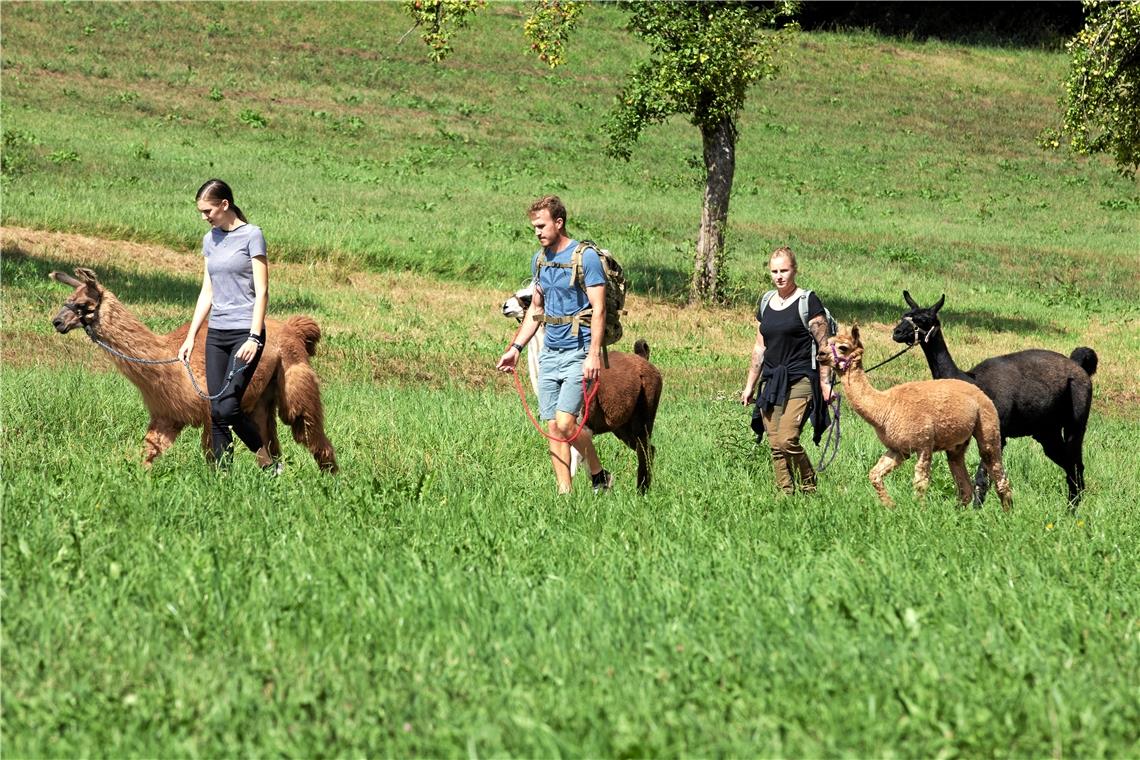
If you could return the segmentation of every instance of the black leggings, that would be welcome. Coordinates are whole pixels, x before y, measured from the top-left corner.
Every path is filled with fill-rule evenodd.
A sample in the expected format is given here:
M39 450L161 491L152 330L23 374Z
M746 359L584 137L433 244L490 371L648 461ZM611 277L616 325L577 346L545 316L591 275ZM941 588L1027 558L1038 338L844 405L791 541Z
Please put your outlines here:
M234 357L237 351L249 337L250 331L241 329L223 330L210 328L207 333L205 362L208 394L212 396L218 393L225 387L225 392L211 401L211 433L212 449L216 462L221 463L232 453L233 432L251 451L255 452L264 445L261 436L255 425L241 409L241 400L261 358L263 348L259 347L252 361L247 366ZM244 369L235 372L228 386L226 384L231 365ZM261 333L262 344L266 340L264 327Z

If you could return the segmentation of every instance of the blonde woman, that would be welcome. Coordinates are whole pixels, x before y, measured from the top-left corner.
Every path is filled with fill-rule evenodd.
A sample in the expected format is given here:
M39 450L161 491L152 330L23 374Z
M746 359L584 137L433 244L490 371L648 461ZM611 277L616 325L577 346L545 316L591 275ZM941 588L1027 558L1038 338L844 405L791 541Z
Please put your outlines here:
M790 248L780 247L770 255L769 270L774 289L762 299L756 315L758 328L747 377L740 399L743 405L755 403L753 429L768 434L777 485L785 495L794 493L798 484L803 493L816 491L816 473L799 440L805 419L812 418L817 444L828 424L826 405L831 396L829 367L815 367L814 357L817 349L827 345L828 327L823 304L814 292L800 288L796 283L797 265L795 255ZM803 321L800 304L806 298L807 325Z

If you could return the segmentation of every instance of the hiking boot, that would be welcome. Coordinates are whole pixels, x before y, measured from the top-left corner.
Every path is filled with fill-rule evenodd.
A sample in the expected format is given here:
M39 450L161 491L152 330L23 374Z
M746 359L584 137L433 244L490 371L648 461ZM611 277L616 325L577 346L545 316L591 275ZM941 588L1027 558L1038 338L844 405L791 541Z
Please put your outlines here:
M596 474L591 476L593 489L594 493L599 493L606 492L612 489L614 479L612 474L603 468Z

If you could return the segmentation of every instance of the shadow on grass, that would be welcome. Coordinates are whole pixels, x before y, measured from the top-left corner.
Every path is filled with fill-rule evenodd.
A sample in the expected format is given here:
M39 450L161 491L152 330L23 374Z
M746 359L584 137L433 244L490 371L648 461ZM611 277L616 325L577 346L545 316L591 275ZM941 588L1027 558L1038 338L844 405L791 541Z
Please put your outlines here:
M1018 316L998 315L988 311L962 311L949 306L938 312L942 322L952 332L957 327L965 327L972 330L1026 334L1042 333L1061 334L1065 332L1052 325L1036 320ZM853 321L862 324L874 322L897 324L910 309L902 300L900 295L899 303L894 303L877 299L862 299L851 297L828 297L824 303L841 325L848 325Z
M182 278L160 272L138 272L103 263L95 270L101 284L113 292L125 305L143 304L186 305L188 322L199 293L200 279ZM42 256L28 252L17 244L4 245L0 257L3 283L11 288L31 285L38 287L47 282L52 271L61 271L72 275L76 266L74 261ZM271 312L276 319L298 312L319 310L320 304L312 298L272 299ZM59 291L61 305L70 291L65 285L52 283Z

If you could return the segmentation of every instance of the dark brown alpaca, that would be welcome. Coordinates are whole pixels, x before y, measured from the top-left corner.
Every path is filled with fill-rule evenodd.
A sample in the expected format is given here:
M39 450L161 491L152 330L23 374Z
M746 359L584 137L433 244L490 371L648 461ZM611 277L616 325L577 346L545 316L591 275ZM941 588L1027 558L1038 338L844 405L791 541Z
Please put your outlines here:
M314 354L321 333L318 325L310 317L296 316L284 321L266 320L267 337L262 357L242 399L242 408L256 425L272 456L281 455L273 408L292 429L294 439L308 448L323 471L335 472L338 468L332 444L325 435L323 410L317 377L307 359ZM92 269L77 268L74 276L52 271L49 277L75 289L51 323L61 335L82 326L91 336L127 357L152 361L168 360L175 357L190 328L188 323L165 335L154 334L100 283ZM209 403L198 395L182 363L146 364L127 360L106 352L119 370L137 387L151 416L144 442L143 465L148 467L171 445L184 427L203 427L202 447L210 452ZM205 392L205 330L200 330L190 362L198 384Z
M637 487L640 493L645 493L649 488L655 449L650 441L661 394L662 376L659 370L648 361L649 348L645 340L638 340L634 347L635 354L609 352L609 367L601 370L597 394L589 410L587 426L595 435L610 432L636 452L638 459Z

